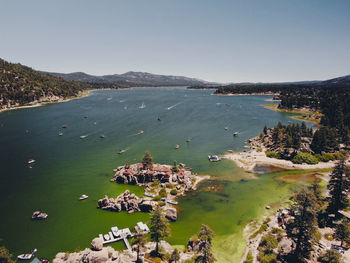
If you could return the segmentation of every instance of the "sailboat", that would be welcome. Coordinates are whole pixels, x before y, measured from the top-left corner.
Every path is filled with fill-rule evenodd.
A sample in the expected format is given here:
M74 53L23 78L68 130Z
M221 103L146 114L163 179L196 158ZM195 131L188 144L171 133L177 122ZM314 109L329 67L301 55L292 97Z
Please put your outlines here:
M144 103L143 101L141 106L138 107L141 109L145 108L146 107Z

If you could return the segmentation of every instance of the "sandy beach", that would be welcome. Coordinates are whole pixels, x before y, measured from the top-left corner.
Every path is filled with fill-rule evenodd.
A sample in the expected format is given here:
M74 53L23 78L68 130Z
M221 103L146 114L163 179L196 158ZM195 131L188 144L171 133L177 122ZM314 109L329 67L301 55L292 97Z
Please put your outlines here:
M270 158L265 155L264 151L260 152L256 150L253 150L246 152L228 153L222 156L223 158L234 161L237 166L249 172L253 172L256 165L260 165L273 166L288 169L294 169L298 170L303 169L330 169L334 167L335 161L324 162L320 162L314 165L306 164L295 164L290 161L280 159ZM349 163L349 160L346 161Z

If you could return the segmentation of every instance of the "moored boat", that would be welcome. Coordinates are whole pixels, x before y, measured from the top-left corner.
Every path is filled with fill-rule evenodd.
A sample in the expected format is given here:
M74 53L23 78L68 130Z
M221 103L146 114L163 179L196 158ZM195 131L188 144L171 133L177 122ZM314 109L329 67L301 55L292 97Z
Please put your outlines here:
M84 200L88 198L88 196L84 194L78 199L83 200Z
M84 135L80 136L80 139L83 139L87 137L89 135Z
M65 124L61 127L63 128L67 128L67 125Z
M139 134L139 135L144 133L143 129L142 131L141 129L138 134Z
M32 158L28 160L28 164L34 163L35 161L35 159L32 159Z
M233 136L237 137L239 133L238 132L234 132Z
M167 200L167 203L175 205L179 204L178 203L178 202L173 200Z
M37 249L34 249L32 253L30 254L22 254L17 256L18 259L21 260L30 260L33 256L34 258L34 256L37 251Z
M104 135L100 135L100 138L105 138L105 136Z
M40 212L41 211L35 211L32 216L31 218L34 219L39 220L43 219L47 219L48 215L48 214Z
M180 145L178 144L176 144L175 149L179 149L180 147Z
M213 162L217 162L221 160L221 158L216 155L208 155L208 157L209 161Z

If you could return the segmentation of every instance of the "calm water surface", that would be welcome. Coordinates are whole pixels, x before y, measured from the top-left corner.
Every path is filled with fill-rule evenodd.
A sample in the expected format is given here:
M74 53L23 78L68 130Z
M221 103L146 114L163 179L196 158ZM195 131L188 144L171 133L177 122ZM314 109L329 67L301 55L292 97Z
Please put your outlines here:
M275 181L269 173L251 181L253 175L245 173L229 161L211 163L207 161L207 154L220 154L229 149L243 150L244 141L260 133L265 124L271 127L279 121L286 123L290 121L295 122L289 115L261 108L271 96L212 96L209 90L187 90L179 88L141 88L127 90L97 91L82 99L35 108L4 112L0 114L0 160L1 167L0 182L0 236L14 255L30 251L35 247L39 250L39 256L51 258L59 251L72 251L90 246L91 240L100 233L105 233L114 225L131 228L139 221L147 222L149 215L143 213L127 214L96 210L97 201L106 194L115 197L127 188L141 196L143 188L115 184L109 182L113 169L128 162L139 162L145 151L149 150L157 163L182 162L193 168L197 174L212 174L214 181L203 183L198 190L180 199L178 222L171 223L172 235L169 240L172 244L185 245L189 237L198 231L202 223L208 224L216 233L214 247L216 256L220 262L237 262L244 248L242 232L245 224L261 215L266 205L282 200L290 190L290 186ZM30 221L31 213L38 209L49 214L48 221ZM27 160L33 157L37 162L30 169ZM77 201L81 194L88 194L89 200ZM127 149L123 155L117 155L118 149ZM209 191L210 184L217 186L215 192ZM120 242L113 247L124 248ZM180 150L175 150L175 144L180 144ZM87 135L86 139L80 139L80 135ZM237 130L240 136L232 137ZM101 134L105 135L104 139L98 138ZM144 134L136 135L142 129ZM191 143L186 143L187 138L191 139ZM63 123L69 127L62 129ZM63 136L58 136L58 132L63 132Z

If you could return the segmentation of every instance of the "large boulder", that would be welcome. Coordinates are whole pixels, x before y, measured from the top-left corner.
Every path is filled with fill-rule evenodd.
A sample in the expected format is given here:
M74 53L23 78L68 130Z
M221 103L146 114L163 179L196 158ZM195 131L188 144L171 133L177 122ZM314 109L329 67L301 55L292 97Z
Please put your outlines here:
M172 221L176 221L177 219L177 210L174 208L171 207L166 209L166 213L165 217L170 220Z
M97 251L99 251L103 249L103 240L102 242L101 238L94 238L91 243L92 248Z
M153 211L156 205L156 202L148 199L142 199L140 203L139 202L138 206L140 210L140 211L145 212L149 212Z

